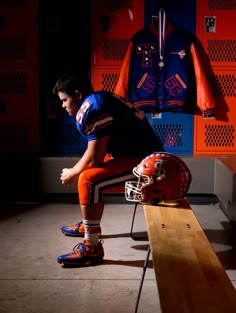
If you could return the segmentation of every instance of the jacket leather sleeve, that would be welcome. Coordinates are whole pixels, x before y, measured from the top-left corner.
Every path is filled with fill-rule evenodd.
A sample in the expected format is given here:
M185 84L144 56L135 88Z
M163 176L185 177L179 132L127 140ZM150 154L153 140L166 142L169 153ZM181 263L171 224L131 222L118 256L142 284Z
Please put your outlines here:
M213 94L210 88L203 66L201 62L195 46L193 43L191 46L191 51L194 69L196 80L196 90L197 94L196 97L197 105L201 111L203 115L203 118L214 118L215 116L215 104Z
M124 57L122 65L120 70L120 74L115 88L114 93L122 97L128 101L130 100L129 97L129 74L131 61L132 55L133 43L134 42L130 41Z

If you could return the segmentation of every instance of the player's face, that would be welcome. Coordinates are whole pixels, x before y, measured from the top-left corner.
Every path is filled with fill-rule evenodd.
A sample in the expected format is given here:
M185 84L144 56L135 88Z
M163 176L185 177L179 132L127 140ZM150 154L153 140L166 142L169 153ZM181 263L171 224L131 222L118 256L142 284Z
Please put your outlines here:
M79 109L80 105L78 99L76 97L72 97L67 94L63 92L59 91L58 94L58 96L62 102L62 108L64 108L70 116L76 116L77 113Z

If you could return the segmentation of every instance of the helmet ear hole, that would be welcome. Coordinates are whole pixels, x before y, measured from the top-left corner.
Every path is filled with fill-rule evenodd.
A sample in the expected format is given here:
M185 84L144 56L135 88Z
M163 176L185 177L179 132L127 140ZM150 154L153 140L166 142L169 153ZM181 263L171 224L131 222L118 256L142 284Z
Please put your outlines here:
M161 197L157 198L152 199L151 205L152 204L153 205L157 205L162 201L164 200L161 200Z
M165 194L163 192L165 191L161 191L161 194L158 196L154 196L152 199L152 204L156 205L160 203L161 202L166 200Z

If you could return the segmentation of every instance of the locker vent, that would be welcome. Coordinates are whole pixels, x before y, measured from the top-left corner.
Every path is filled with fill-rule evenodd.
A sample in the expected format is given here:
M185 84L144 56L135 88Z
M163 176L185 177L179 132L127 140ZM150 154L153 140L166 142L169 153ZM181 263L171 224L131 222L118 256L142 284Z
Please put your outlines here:
M63 144L68 145L78 145L80 146L84 141L84 137L80 136L80 135L75 125L76 124L68 124L64 123L64 124L60 126L60 134L59 138L62 138L59 140L62 140Z
M182 147L183 145L183 127L180 125L163 125L153 124L152 126L155 132L159 138L161 142L162 145L167 147L169 146Z
M225 1L219 0L209 0L208 2L208 6L209 10L235 10L236 8L236 1L234 0L223 0Z
M206 125L205 128L205 143L206 147L233 147L234 145L234 129L233 125Z
M8 145L17 144L27 144L28 142L27 125L19 125L13 124L15 125L11 125L7 124L9 125L1 125L0 128L0 144Z
M22 72L0 72L0 94L18 94L22 95L23 94L27 94L27 78L26 73Z
M27 54L27 47L26 38L24 37L20 37L16 36L18 37L0 37L0 59L9 59L7 60L14 59L25 59Z
M79 144L80 140L79 132L76 129L75 125L69 124L63 124L61 128L61 136L63 136L63 143L65 144L74 145Z
M116 86L118 80L119 74L117 73L111 73L109 74L102 74L102 84L103 88L102 88L103 90L113 92Z
M25 8L26 6L26 0L1 0L0 3L0 7L9 8Z
M235 55L236 47L236 40L208 40L207 43L207 52L209 60L209 61L222 63L223 62L236 62L236 53Z
M104 38L102 42L103 56L104 60L107 61L122 61L123 59L128 46L129 41L130 39L129 38L121 39L114 38L112 39L108 38Z
M104 7L108 9L132 9L133 7L133 1L135 0L122 0L124 1L120 0L118 1L116 0L102 0L103 4Z
M235 97L236 95L236 76L234 75L215 75L217 76L212 75L208 75L208 80L214 95L214 96L219 97Z

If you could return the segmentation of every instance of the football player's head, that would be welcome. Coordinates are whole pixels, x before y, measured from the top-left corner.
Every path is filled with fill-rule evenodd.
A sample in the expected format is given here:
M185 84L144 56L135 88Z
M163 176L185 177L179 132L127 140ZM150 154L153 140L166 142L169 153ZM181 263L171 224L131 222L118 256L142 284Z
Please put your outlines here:
M191 181L191 174L185 163L178 157L172 154L165 152L155 152L143 159L133 170L134 175L138 177L137 181L127 181L125 184L125 192L126 200L135 202L150 203L155 204L163 201L172 200L176 200L184 197L188 191Z

